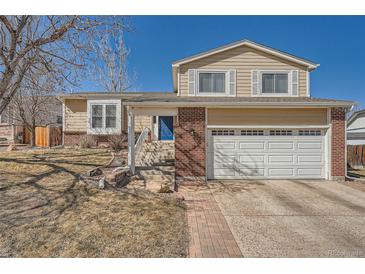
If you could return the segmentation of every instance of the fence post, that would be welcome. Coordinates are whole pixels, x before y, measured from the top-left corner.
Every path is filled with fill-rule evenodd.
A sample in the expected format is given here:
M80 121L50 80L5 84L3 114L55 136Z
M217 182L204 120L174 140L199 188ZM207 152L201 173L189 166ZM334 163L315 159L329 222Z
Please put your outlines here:
M50 149L51 145L51 133L52 135L51 126L49 125L47 126L48 136L48 146Z

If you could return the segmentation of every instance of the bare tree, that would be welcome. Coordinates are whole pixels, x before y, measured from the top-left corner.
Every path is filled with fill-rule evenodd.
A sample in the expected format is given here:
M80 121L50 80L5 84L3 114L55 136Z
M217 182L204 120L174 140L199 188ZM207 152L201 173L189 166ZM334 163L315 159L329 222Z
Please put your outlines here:
M126 60L131 50L125 45L124 32L132 30L129 23L127 22L126 18L123 18L122 27L111 28L100 37L100 40L93 42L93 51L95 55L92 69L94 70L94 80L104 89L109 92L123 92L132 86L132 78L128 73ZM120 21L116 20L117 24L120 24Z
M92 46L95 41L101 41L101 37L111 30L116 31L123 28L123 17L91 16L0 16L0 115L17 92L26 78L32 78L34 73L46 71L48 76L52 74L52 79L55 79L60 87L67 85L75 85L80 79L80 75L85 72L92 59L96 57Z
M8 106L12 111L7 114L11 116L12 121L19 123L29 130L31 137L31 145L35 146L35 130L37 125L48 125L56 122L57 115L60 110L60 103L54 95L55 95L54 83L49 75L45 72L43 73L39 72L36 74L32 73L32 78L24 80Z

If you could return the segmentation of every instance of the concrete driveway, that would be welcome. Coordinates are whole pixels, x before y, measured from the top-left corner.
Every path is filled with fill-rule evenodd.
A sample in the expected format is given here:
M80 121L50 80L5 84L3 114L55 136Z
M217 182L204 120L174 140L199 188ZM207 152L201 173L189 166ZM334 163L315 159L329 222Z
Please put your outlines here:
M223 214L231 230L244 257L365 257L365 192L340 183L328 181L295 181L282 180L278 181L228 181L222 182L216 181L209 183L209 187Z

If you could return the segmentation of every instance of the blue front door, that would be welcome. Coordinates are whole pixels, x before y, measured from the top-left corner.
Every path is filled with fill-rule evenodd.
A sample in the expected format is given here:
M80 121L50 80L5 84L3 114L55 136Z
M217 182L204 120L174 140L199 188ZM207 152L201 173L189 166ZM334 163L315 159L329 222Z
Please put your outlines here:
M162 140L173 140L173 117L171 116L159 116L159 139Z

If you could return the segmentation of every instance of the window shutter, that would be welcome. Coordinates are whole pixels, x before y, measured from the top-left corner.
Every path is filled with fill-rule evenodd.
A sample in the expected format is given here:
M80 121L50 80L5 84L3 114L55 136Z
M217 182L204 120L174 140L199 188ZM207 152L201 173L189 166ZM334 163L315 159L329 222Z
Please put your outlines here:
M298 72L297 70L293 70L291 73L292 79L291 78L292 86L292 95L294 96L298 96Z
M194 94L195 96L196 84L196 70L194 69L189 69L188 72L188 94L193 96Z
M236 70L229 70L229 78L228 76L229 80L229 95L232 96L236 95Z
M252 73L251 85L252 91L252 95L255 96L259 94L259 72L255 70L253 70Z

